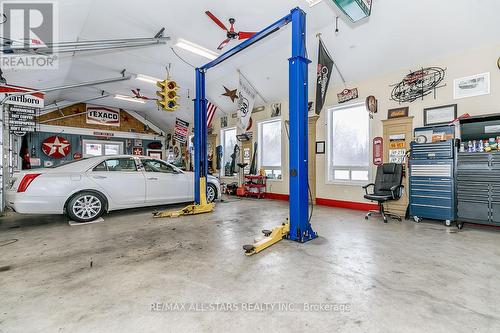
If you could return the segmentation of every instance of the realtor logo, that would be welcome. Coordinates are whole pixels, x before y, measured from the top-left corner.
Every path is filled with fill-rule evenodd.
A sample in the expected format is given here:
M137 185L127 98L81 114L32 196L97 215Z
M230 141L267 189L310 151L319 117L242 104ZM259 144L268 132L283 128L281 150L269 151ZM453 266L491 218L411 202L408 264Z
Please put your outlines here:
M53 2L6 1L2 1L0 10L3 15L4 22L1 26L1 30L3 38L0 47L1 55L0 64L3 69L57 69L57 51L54 47L54 43L58 43L57 8L57 4Z

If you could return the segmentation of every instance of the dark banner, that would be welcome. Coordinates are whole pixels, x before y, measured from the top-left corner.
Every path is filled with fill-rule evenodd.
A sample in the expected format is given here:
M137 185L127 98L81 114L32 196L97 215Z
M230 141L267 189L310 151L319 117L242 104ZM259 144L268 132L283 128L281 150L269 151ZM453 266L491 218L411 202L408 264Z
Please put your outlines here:
M318 57L316 94L315 113L319 115L324 105L327 91L330 79L332 74L333 62L328 52L325 48L321 39L319 39L319 48Z

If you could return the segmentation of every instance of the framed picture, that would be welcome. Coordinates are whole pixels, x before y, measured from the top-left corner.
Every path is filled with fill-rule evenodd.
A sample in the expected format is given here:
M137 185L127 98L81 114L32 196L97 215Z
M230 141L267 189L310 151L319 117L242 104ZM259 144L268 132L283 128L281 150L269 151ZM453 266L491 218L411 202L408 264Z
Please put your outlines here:
M325 154L325 141L319 141L317 142L316 143L316 154Z
M220 118L221 128L226 128L227 126L228 121L227 116L224 116Z
M409 107L398 107L400 108L389 109L388 112L388 119L399 118L404 117L408 117L409 113Z
M458 99L470 97L490 94L490 74L489 72L461 78L454 80L454 99Z
M429 108L424 109L424 126L450 124L453 120L457 118L457 104L450 105L446 105L437 107Z
M150 157L162 160L163 158L162 150L152 149L148 149L147 151L147 155Z

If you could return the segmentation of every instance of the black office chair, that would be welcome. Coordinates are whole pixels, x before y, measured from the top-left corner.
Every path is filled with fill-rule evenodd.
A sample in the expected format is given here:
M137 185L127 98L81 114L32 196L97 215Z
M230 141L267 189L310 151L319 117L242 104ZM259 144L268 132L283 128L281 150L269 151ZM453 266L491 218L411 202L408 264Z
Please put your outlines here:
M385 211L383 204L388 201L393 200L397 200L402 196L403 184L402 186L403 172L403 164L388 163L377 166L377 172L375 182L362 187L364 188L366 193L363 198L378 202L379 210L371 210L366 214L365 219L366 219L375 214L383 216L384 223L387 223L388 217L390 217L402 221L401 216ZM368 188L373 185L373 192L368 194Z

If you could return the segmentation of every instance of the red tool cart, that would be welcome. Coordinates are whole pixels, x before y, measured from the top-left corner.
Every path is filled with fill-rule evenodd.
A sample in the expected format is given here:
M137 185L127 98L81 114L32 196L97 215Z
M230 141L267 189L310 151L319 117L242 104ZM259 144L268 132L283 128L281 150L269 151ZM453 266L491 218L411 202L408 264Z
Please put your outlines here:
M266 193L266 177L261 175L245 175L245 195L248 196L254 196L260 199L260 198L264 198Z

